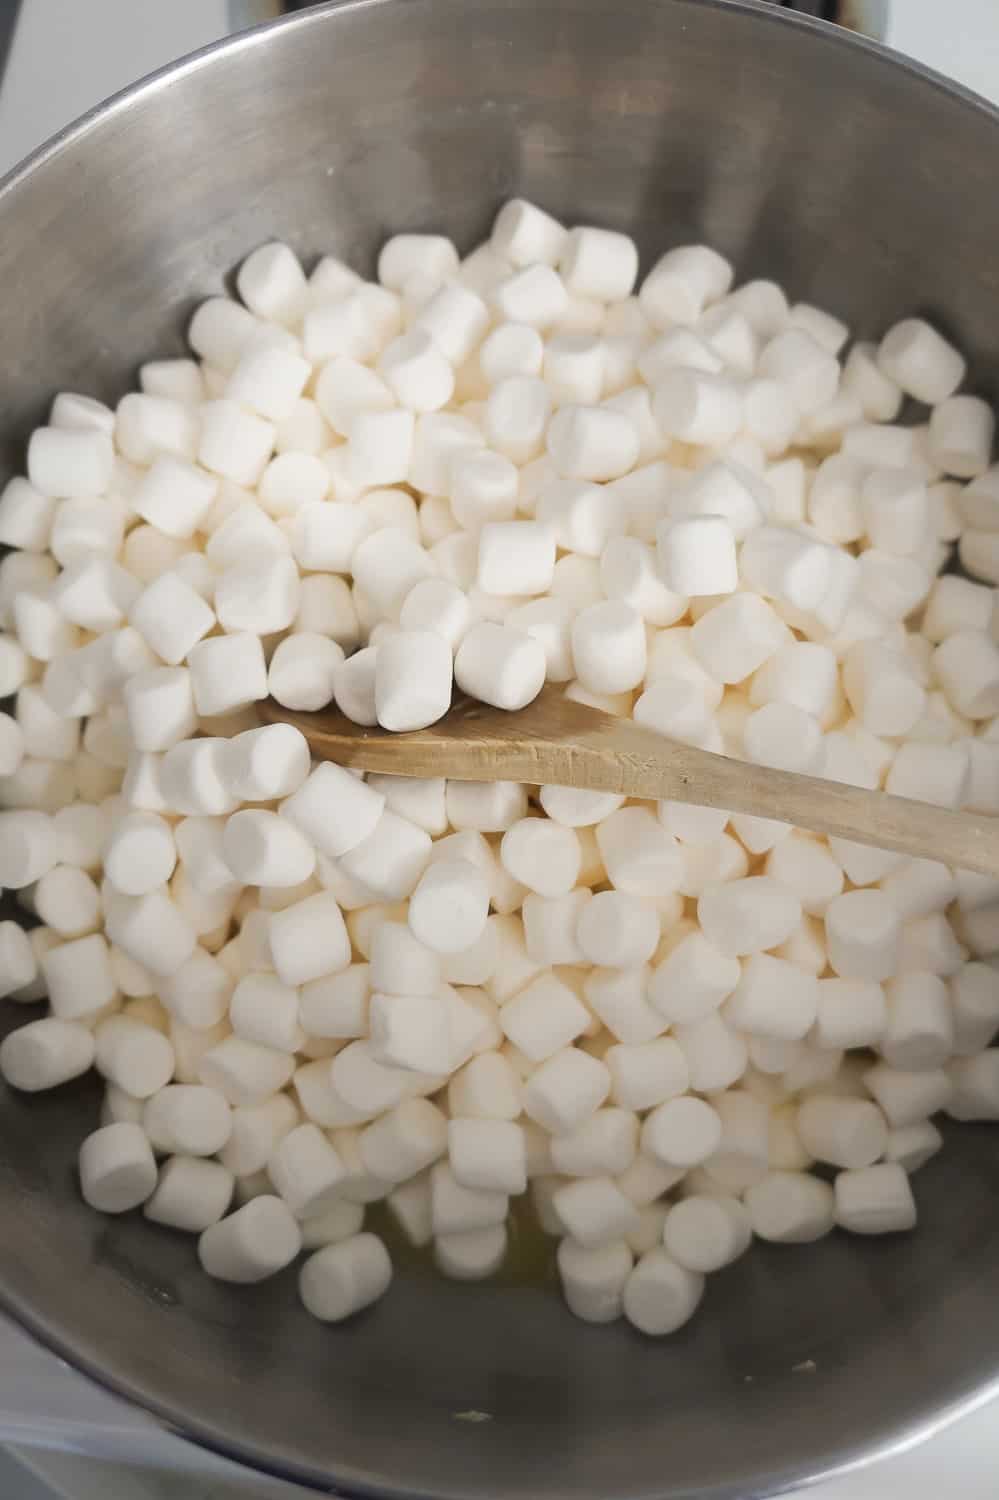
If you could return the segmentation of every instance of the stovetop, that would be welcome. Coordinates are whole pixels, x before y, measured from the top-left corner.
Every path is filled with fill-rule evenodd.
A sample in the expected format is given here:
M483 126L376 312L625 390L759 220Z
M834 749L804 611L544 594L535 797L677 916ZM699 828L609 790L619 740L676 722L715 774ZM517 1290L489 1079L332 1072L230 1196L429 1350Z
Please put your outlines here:
M0 1494L18 1500L242 1500L294 1500L308 1492L248 1472L183 1442L91 1384L0 1317ZM95 102L177 56L303 2L297 0L22 0L0 0L0 173ZM784 0L790 7L816 15L840 14L896 48L999 103L999 0ZM961 1494L963 1500L994 1500L999 1462L999 1418L990 1405L912 1450L808 1492L816 1500L880 1500L903 1492L912 1500L935 1500L948 1489Z

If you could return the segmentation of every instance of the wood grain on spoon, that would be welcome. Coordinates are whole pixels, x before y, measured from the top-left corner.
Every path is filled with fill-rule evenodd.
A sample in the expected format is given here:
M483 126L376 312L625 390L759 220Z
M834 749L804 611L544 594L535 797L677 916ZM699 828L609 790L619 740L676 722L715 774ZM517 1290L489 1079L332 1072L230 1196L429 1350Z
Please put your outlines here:
M460 780L505 780L593 789L647 799L670 799L784 821L804 829L992 875L999 875L999 820L817 778L742 762L667 739L652 730L566 699L561 688L549 686L525 709L512 714L470 699L458 700L445 718L426 730L402 734L359 727L332 707L315 713L290 711L271 700L259 705L265 721L291 723L305 735L315 757L362 770L421 777L444 776Z

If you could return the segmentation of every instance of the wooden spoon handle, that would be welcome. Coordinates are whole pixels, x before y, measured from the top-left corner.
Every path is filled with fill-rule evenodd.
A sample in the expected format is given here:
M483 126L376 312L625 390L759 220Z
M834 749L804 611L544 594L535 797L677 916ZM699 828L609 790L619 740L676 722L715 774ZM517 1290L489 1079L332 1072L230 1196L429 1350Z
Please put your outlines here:
M264 720L288 722L303 731L315 755L354 768L392 774L472 780L509 780L603 790L643 799L669 799L782 821L818 832L999 877L999 820L821 779L742 762L667 739L649 729L565 699L561 693L547 688L530 707L510 715L469 700L458 702L443 720L426 730L406 734L360 729L333 709L314 714L289 711L270 701L259 705Z

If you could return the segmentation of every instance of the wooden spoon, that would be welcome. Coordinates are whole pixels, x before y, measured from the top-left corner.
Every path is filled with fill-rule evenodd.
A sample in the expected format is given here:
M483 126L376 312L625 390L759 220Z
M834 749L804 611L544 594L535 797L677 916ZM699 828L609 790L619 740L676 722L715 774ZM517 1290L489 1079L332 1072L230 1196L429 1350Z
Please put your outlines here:
M266 722L289 722L304 734L315 757L362 770L402 775L482 781L511 780L533 784L551 784L618 793L642 799L669 799L783 821L813 831L999 877L999 819L961 812L819 778L751 764L670 740L647 728L566 699L561 688L548 685L528 707L513 714L470 699L458 699L444 719L426 729L404 734L360 727L332 707L313 713L291 711L269 699L259 707Z

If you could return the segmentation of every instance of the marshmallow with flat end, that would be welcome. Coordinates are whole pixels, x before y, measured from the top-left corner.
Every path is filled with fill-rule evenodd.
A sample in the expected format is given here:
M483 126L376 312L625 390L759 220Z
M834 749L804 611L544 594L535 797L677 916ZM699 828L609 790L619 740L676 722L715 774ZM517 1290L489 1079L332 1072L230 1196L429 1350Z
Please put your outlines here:
M547 662L543 647L529 635L492 622L485 622L470 628L458 648L454 662L454 680L461 691L499 708L513 710L524 707L536 697L545 681Z
M442 717L450 706L452 687L452 657L450 645L442 636L431 630L403 629L382 642L378 650L375 668L375 704L378 721L383 727L395 731L410 731L425 728Z
M189 1155L173 1155L162 1167L156 1189L143 1206L144 1216L152 1222L199 1234L220 1220L228 1208L233 1194L234 1180L232 1172L218 1162Z
M689 1080L689 1070L686 1056L678 1041L671 1037L660 1037L639 1045L616 1043L605 1051L604 1062L610 1074L612 1097L617 1106L631 1110L649 1109L686 1092Z
M525 324L503 323L488 334L478 350L478 362L483 377L488 385L493 386L508 378L516 376L536 376L541 374L546 346L537 330Z
M715 681L731 685L739 683L756 671L779 649L787 643L788 633L775 611L766 601L752 593L737 593L712 607L697 620L690 632L690 643L695 659Z
M704 891L698 902L698 917L707 941L720 953L729 957L739 957L770 950L786 940L801 921L801 904L796 894L767 876L756 876L711 886Z
M648 625L663 627L674 624L686 610L688 600L667 586L660 575L656 554L652 546L636 537L616 536L606 542L600 554L600 576L607 598L625 603L637 611Z
M195 706L199 715L209 716L224 714L265 698L268 692L266 663L259 636L242 632L203 640L190 650L188 659ZM141 748L166 748L160 744Z
M981 398L965 395L950 397L934 407L929 421L928 444L930 457L943 473L965 479L983 475L989 467L995 430L995 418L991 407Z
M571 988L552 973L539 975L501 1008L499 1022L505 1036L534 1062L541 1062L567 1046L586 1031L590 1020L589 1013Z
M188 653L215 625L215 614L194 589L176 573L167 572L150 584L137 599L131 610L132 624L155 654L170 666L177 667L184 661Z
M859 978L825 978L819 980L815 1040L819 1046L827 1048L877 1047L884 1033L887 1017L887 1004L882 986L874 980Z
M325 464L314 452L284 451L271 460L263 474L258 489L258 497L265 510L274 517L281 518L292 516L305 504L314 503L324 500L330 485L330 474Z
M219 736L184 741L171 747L164 755L159 766L159 787L165 806L173 812L187 816L220 815L232 810L237 803L225 781L225 753L229 741Z
M717 1012L712 1012L693 1022L678 1024L674 1027L673 1036L682 1053L688 1071L690 1088L698 1092L713 1092L731 1087L741 1078L748 1064L748 1053L745 1040L729 1026Z
M829 1184L803 1171L773 1171L747 1189L744 1200L753 1233L759 1238L773 1243L794 1244L810 1243L830 1232L834 1223L834 1193Z
M895 795L930 802L954 809L964 805L969 775L968 753L963 746L938 744L909 743L899 747L885 782L885 790Z
M941 978L931 973L908 973L889 980L885 986L887 1001L887 1019L879 1047L881 1054L891 1066L905 1070L938 1067L950 1057L953 1044L953 1023L947 987Z
M271 973L248 973L238 981L231 995L229 1013L233 1032L239 1037L280 1051L293 1052L302 1045L303 1036L299 1021L299 998L297 989L284 984Z
M611 1075L604 1063L575 1047L568 1047L548 1059L535 1070L523 1086L523 1109L533 1121L555 1134L563 1134L578 1127L595 1112L608 1096L611 1088ZM471 1067L479 1060L474 1058Z
M655 1248L643 1255L632 1271L624 1287L623 1308L627 1320L641 1332L651 1336L660 1336L674 1332L692 1317L703 1295L704 1277L679 1265L661 1248Z
M578 1179L562 1186L554 1194L552 1207L573 1241L587 1249L599 1249L621 1239L638 1226L638 1210L620 1189L611 1177L605 1175Z
M448 1008L442 994L426 995L386 995L375 992L370 997L369 1011L371 1055L376 1062L386 1067L447 1076L450 1054L450 1037Z
M859 400L865 419L873 423L893 422L898 414L902 401L902 392L897 382L878 363L878 347L872 343L858 342L852 346L843 368L841 389L854 395Z
M563 897L547 898L531 893L524 898L522 909L525 941L528 955L538 965L582 963L583 959L578 934L585 909L592 899L591 891L584 888L578 888Z
M552 267L537 262L519 269L495 287L491 299L501 320L543 329L559 321L568 307L569 295L563 279Z
M656 328L668 328L677 323L689 327L697 322L706 305L720 300L728 292L732 282L733 270L728 261L707 245L680 246L667 252L658 260L646 277L639 292L639 304Z
M835 1204L835 1219L838 1226L854 1233L877 1234L903 1231L913 1229L916 1223L916 1208L907 1173L898 1162L883 1162L878 1164L838 1173L834 1182Z
M525 1192L527 1183L525 1141L523 1129L517 1124L506 1120L471 1118L452 1118L446 1128L446 1142L452 1174L460 1186L481 1191L514 1194Z
M588 962L608 968L634 969L649 961L658 946L660 929L658 914L636 897L618 890L597 892L580 912L576 936L581 953Z
M51 1011L60 1021L75 1021L95 1015L115 998L116 986L110 964L107 941L102 934L92 934L51 948L40 958L40 966L48 994Z
M638 252L634 241L628 236L615 231L591 227L581 227L570 230L563 243L559 260L559 268L563 282L572 296L590 298L606 303L619 302L630 296L638 274Z
M194 678L187 668L178 666L155 668L138 672L126 681L123 694L130 732L137 749L141 751L159 751L168 749L193 733L197 726L194 693Z
M500 848L500 859L511 877L538 894L547 897L566 896L575 886L580 870L580 851L579 840L573 831L543 819L525 818L516 822L504 833Z
M214 1278L239 1284L257 1283L285 1268L298 1254L302 1240L300 1227L289 1207L280 1197L264 1193L206 1229L198 1240L198 1256L203 1269Z
M654 970L648 989L648 1002L669 1024L688 1024L699 1020L715 1011L732 993L740 981L741 969L736 957L721 954L700 931L695 930L683 938Z
M454 391L454 369L426 329L413 328L388 344L382 352L379 361L379 373L401 405L415 412L436 411L448 404Z
M987 964L973 962L965 965L950 981L949 987L954 1031L953 1050L957 1056L971 1055L987 1048L999 1030L999 984L994 970Z
M773 702L764 705L747 716L743 725L743 747L747 758L757 764L803 773L815 772L820 767L823 738L819 724L812 716L792 704Z
M346 874L383 900L395 901L404 900L410 896L430 859L431 839L425 831L386 809L371 832L341 855L341 866Z
M927 322L916 317L896 323L883 337L877 351L877 368L908 395L929 405L936 405L952 397L964 378L967 364L961 354Z
M646 643L644 622L637 611L623 601L609 600L583 609L573 622L571 633L573 659L577 678L583 687L592 693L609 694L625 692L638 686L646 670Z
M74 429L51 426L36 429L29 440L27 461L28 481L40 496L68 500L89 500L105 495L109 487L113 471L114 451L109 433L93 429Z
M282 982L294 987L345 969L350 961L350 942L339 905L331 893L321 891L270 915L269 943L275 969Z
M69 866L57 865L43 876L34 888L34 908L37 915L46 926L61 938L77 938L94 931L100 923L101 909L100 894L91 876L83 871Z
M554 821L568 827L591 827L608 817L622 806L624 798L615 793L597 792L583 789L547 785L540 787L539 800L544 812Z
M190 958L195 949L197 935L191 922L164 889L156 889L143 896L133 897L116 894L112 904L105 893L105 927L108 938L128 956L145 967L159 979L169 978Z
M469 288L455 282L440 287L421 308L413 324L414 328L426 331L453 366L458 367L466 361L481 341L489 322L489 308L482 298Z
M362 845L375 833L385 806L384 796L330 761L316 767L303 783L282 806L282 816L302 832L321 853L337 858ZM392 823L389 832L396 830Z
M436 995L441 985L440 963L436 953L423 943L404 922L383 921L376 928L371 940L368 982L373 990L390 996Z
M663 1241L666 1251L677 1264L692 1272L705 1273L716 1271L735 1260L748 1248L752 1235L748 1214L738 1199L723 1195L706 1197L694 1194L669 1208L664 1224Z
M344 651L335 641L320 634L302 631L287 637L279 643L271 659L268 671L268 686L271 696L284 707L298 710L315 711L328 705L333 697L333 684L336 670L344 661Z
M799 1106L796 1125L803 1146L815 1159L843 1168L859 1168L871 1165L883 1154L887 1133L886 1119L877 1105L862 1099L816 1095L804 1099Z
M367 1004L370 985L368 964L353 964L339 973L311 981L302 986L300 994L300 1017L303 1028L310 1037L327 1038L358 1038L367 1034Z
M550 1148L551 1163L556 1171L567 1176L584 1177L605 1176L616 1177L629 1169L635 1159L638 1141L638 1121L634 1112L612 1107L599 1110L574 1130L553 1138Z
M38 962L28 933L15 921L2 921L0 925L0 996L7 997L34 983L38 975ZM57 939L54 935L50 946L56 946Z
M953 1094L953 1084L947 1072L940 1067L909 1071L880 1062L864 1072L862 1076L864 1085L881 1109L891 1128L902 1128L917 1123L949 1105Z
M765 869L767 875L795 892L801 902L803 911L810 916L824 916L829 904L843 890L843 872L824 844L793 831L772 849L767 858Z
M223 837L223 852L225 860L236 879L242 884L273 887L297 886L309 878L315 866L316 852L312 844L292 821L272 812L255 809L247 809L233 814L227 821Z
M953 1059L948 1068L954 1088L952 1097L946 1106L946 1112L951 1118L964 1121L993 1121L999 1119L999 1049L991 1048L973 1057Z
M743 397L738 383L726 374L715 374L687 367L674 367L663 371L656 385L653 398L653 412L660 429L669 436L683 442L714 447L722 446L736 436L743 424Z
M388 1196L386 1201L393 1218L411 1244L418 1249L428 1245L433 1237L430 1173L422 1173L396 1188Z
M459 267L459 258L453 242L444 236L431 234L404 233L390 237L381 248L378 260L378 281L391 291L402 292L408 279L416 272L432 276L441 281L456 275Z
M114 823L105 848L104 867L107 878L118 891L131 896L143 895L166 883L173 872L177 857L175 842L169 823L154 813L133 812Z
M344 1165L335 1149L316 1124L306 1123L292 1128L277 1144L267 1164L267 1170L275 1189L297 1219L306 1219L329 1208L345 1175Z
M152 1150L143 1129L135 1123L117 1122L100 1128L87 1136L80 1147L78 1163L82 1196L90 1206L106 1213L123 1213L146 1201L156 1186L157 1174Z
M594 405L599 401L604 389L606 356L604 341L598 335L582 332L562 332L550 337L544 347L543 366L544 379L552 397L557 403L574 403L584 405Z
M466 594L453 583L443 578L431 578L417 583L407 596L400 610L400 624L403 633L416 633L422 635L431 632L439 636L453 653L473 623L473 612ZM379 669L376 662L376 686Z
M421 943L436 953L459 953L475 943L485 927L489 903L488 883L481 870L466 860L437 859L424 870L411 896L408 919L411 930Z
M263 1102L286 1085L294 1072L294 1057L290 1054L231 1034L213 1046L203 1055L198 1066L198 1074L201 1082L221 1093L233 1107L252 1107Z
M890 1129L884 1156L884 1161L896 1163L910 1176L917 1171L939 1151L943 1144L943 1138L938 1129L927 1119L911 1125Z
M548 213L523 199L510 199L500 210L493 225L490 242L492 250L515 266L525 266L537 263L550 266L557 264L565 246L568 235L564 227Z
M43 495L22 476L10 479L0 495L0 541L6 546L42 553L48 545L57 504L53 497Z
M451 1117L514 1120L521 1114L521 1090L520 1081L508 1059L497 1051L485 1051L475 1056L451 1077L448 1087L448 1106Z
M112 1015L99 1023L95 1032L95 1061L97 1069L106 1079L139 1098L145 1099L167 1086L173 1074L175 1061L173 1049L167 1037L153 1027L127 1015Z
M562 478L599 481L618 479L633 467L639 456L639 434L633 422L623 414L604 406L573 404L559 408L548 425L547 451Z
M835 898L828 907L825 916L826 934L830 963L836 974L845 979L867 979L877 981L888 979L896 972L898 958L900 921L897 909L882 891L865 889L848 892Z
M335 1201L324 1213L310 1218L301 1224L303 1250L315 1250L351 1239L361 1231L364 1219L364 1205L344 1201Z
M88 1071L94 1061L95 1049L93 1034L84 1024L47 1017L29 1023L9 1033L0 1046L0 1072L9 1085L25 1092L35 1092L55 1087Z
M295 253L285 244L275 241L257 247L241 264L236 277L239 295L252 313L266 321L291 326L297 323L305 307L307 292L306 278Z
M662 1034L668 1023L649 1002L649 970L644 967L630 970L604 969L598 967L591 970L584 979L584 993L587 1005L618 1041L636 1044L651 1040Z
M256 1106L232 1109L229 1114L230 1134L220 1153L221 1163L240 1178L264 1169L278 1141L300 1122L300 1114L294 1102L285 1094L278 1094Z
M432 1168L430 1174L432 1224L434 1235L460 1234L491 1228L504 1222L507 1213L508 1195L503 1191L478 1189L466 1186L458 1181L449 1162L438 1161Z
M803 328L787 328L777 334L762 350L758 363L758 375L777 380L786 386L791 400L802 416L809 416L828 404L836 394L840 376L839 362Z
M503 1224L465 1233L436 1236L434 1246L434 1260L439 1271L452 1279L465 1280L479 1280L492 1276L500 1267L506 1254L507 1244L507 1231Z
M170 1155L178 1153L188 1156L210 1156L220 1151L229 1139L232 1126L230 1107L222 1095L214 1090L200 1085L170 1084L147 1098L143 1108L142 1125L155 1151Z
M779 1041L795 1041L803 1039L815 1022L818 1008L818 982L814 976L768 953L756 952L745 961L739 983L724 1007L727 1024L742 1032Z
M422 1097L402 1101L360 1132L358 1142L361 1160L367 1171L385 1183L399 1183L411 1178L443 1156L448 1148L448 1125L445 1117L437 1107Z
M717 1111L707 1101L684 1094L661 1103L648 1114L642 1127L641 1144L643 1152L664 1165L686 1169L700 1164L715 1154L722 1140L722 1121Z
M601 1324L613 1322L622 1315L624 1287L633 1268L633 1254L623 1238L596 1248L589 1248L568 1237L560 1242L557 1254L557 1262L564 1297L567 1305L574 1315L590 1323Z
M932 655L934 671L950 702L959 713L974 719L990 717L999 711L999 649L987 635L978 631L959 630L943 642Z
M720 516L705 514L660 523L657 532L658 561L662 576L668 588L681 596L691 597L732 593L739 584L734 534L728 521Z

